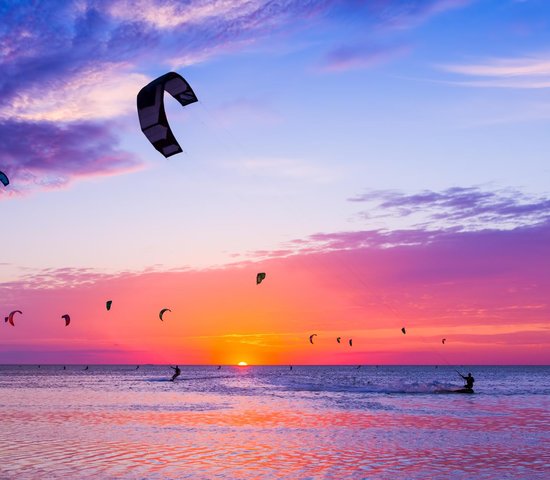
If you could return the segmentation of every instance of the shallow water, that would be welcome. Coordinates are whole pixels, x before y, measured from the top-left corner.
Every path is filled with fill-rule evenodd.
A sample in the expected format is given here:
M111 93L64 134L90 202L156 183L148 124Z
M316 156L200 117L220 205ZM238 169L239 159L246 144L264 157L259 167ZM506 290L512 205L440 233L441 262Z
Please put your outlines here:
M92 366L86 371L80 366L0 366L0 478L371 478L550 478L550 367L468 367L476 379L475 395L441 394L434 392L462 386L461 379L449 367L293 367L221 367L202 366L182 367L182 376L174 383L167 381L172 371L166 366Z

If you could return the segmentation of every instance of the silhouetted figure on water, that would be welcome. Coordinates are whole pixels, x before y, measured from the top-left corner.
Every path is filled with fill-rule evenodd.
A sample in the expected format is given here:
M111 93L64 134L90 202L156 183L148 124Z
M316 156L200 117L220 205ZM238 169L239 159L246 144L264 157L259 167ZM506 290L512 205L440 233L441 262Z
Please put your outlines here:
M176 371L175 372L172 377L170 381L174 381L181 373L181 371L178 365L177 365L174 367L171 366L169 367Z
M89 366L86 366L84 370L85 370L85 371L89 369Z
M471 373L468 373L467 377L461 374L459 375L466 381L466 385L463 387L467 389L473 390L473 386L475 381L474 378Z

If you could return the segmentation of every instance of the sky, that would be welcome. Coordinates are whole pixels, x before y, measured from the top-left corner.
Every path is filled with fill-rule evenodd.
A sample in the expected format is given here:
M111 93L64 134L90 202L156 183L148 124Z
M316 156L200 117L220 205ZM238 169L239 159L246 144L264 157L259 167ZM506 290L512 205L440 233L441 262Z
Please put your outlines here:
M0 328L0 363L113 363L250 364L550 364L550 98L550 6L545 0L398 0L348 1L126 0L24 1L0 1L0 169L11 181L0 189L0 305L5 316L16 308L15 327L4 322ZM184 152L166 159L153 148L139 128L135 97L143 86L168 71L179 72L190 84L200 101L183 108L166 93L167 118ZM256 273L266 271L266 280L256 286ZM170 308L161 322L158 312ZM63 314L72 316L66 328Z

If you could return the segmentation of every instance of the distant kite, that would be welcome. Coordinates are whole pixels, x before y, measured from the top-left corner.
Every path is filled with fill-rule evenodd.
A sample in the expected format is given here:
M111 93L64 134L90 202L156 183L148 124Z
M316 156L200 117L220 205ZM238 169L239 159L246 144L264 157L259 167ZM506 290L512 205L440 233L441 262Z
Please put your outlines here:
M261 272L257 274L256 279L256 285L261 284L261 282L266 278L266 274L265 272Z
M166 311L171 312L171 310L167 308L164 308L160 311L159 316L160 320L163 321L163 315Z
M67 314L66 314L61 317L62 318L65 320L65 326L68 326L70 323L70 316Z
M19 310L14 310L16 311L12 311L7 318L7 320L13 327L14 325L15 327L13 318L16 312L17 313L21 314L23 313Z
M403 334L406 334L406 330L404 326L401 330Z
M4 174L1 170L0 173L0 181L4 186L8 186L9 184L9 180L5 173Z
M349 345L352 346L352 339L349 339Z
M137 96L137 104L138 116L141 128L144 134L154 147L167 158L183 151L175 138L167 119L164 104L164 90L169 93L184 107L199 100L186 80L178 74L173 71L159 77L148 84L140 90Z
M108 300L106 303L106 308L108 312L111 308L112 304L112 300Z
M313 337L316 336L317 336L317 334L313 334L309 336L309 340L312 345L313 343Z
M341 337L337 337L337 339L336 337L337 343L341 343Z
M443 338L442 340L442 344L445 344L446 340L446 338Z

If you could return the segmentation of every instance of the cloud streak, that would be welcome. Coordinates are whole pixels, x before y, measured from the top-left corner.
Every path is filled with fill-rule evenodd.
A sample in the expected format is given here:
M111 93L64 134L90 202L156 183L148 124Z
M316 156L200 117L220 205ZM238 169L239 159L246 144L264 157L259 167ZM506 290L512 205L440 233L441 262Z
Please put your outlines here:
M441 65L437 68L443 71L460 75L464 77L472 77L476 80L459 80L452 82L458 85L473 87L497 88L533 89L550 88L550 57L546 54L537 56L509 58L493 58L480 63L464 64L451 64Z
M538 224L550 220L550 198L525 194L516 189L505 189L490 191L485 191L478 187L455 187L439 192L432 191L410 194L387 190L370 192L352 197L348 201L368 203L371 208L361 214L367 219L389 217L411 219L415 228L452 228L460 230L476 230L490 228L499 229Z

